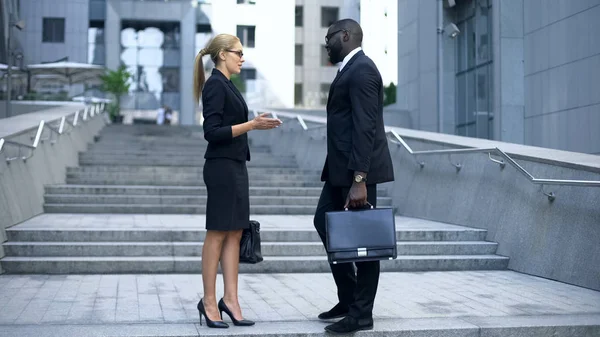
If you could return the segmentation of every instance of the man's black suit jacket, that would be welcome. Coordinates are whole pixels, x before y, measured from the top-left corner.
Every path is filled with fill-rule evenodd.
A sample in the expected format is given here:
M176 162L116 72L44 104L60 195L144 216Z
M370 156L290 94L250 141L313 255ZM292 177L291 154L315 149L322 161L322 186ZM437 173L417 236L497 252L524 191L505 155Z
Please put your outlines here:
M248 135L244 134L234 138L232 136L232 126L243 123L248 122L248 109L243 97L231 81L224 76L219 70L213 69L212 74L208 79L202 91L203 113L204 120L203 125L204 137L208 142L205 158L228 158L241 161L250 160L250 153L248 143Z
M354 171L367 172L367 185L394 181L393 167L384 127L383 114L383 86L381 76L374 62L360 50L347 63L337 75L330 88L327 106L327 156L321 177L321 181L329 181L333 186L342 187L352 186Z

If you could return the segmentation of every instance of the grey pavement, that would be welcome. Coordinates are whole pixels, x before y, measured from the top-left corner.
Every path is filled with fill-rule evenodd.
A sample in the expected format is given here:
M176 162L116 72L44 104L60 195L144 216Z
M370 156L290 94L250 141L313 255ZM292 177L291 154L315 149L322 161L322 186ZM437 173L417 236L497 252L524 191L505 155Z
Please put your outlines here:
M169 275L0 275L0 331L21 336L39 334L39 328L45 326L55 333L59 333L57 329L88 329L85 335L99 335L103 331L108 335L118 335L115 331L130 331L131 335L152 335L152 329L158 329L155 335L201 335L217 333L199 325L196 304L202 295L201 276L196 274ZM587 325L600 329L600 292L510 271L469 271L463 272L382 273L375 308L376 331L404 325L408 327L421 322L422 328L440 329L442 323L456 325L454 332L483 326L507 327L516 322L521 325L533 326L542 322L556 326L556 320ZM315 319L318 313L336 304L335 286L330 274L242 274L239 279L240 301L245 317L258 322L256 326L245 331L241 328L231 328L227 333L239 333L262 334L274 329L297 329L296 333L322 333L323 324ZM222 279L219 274L217 296L223 295Z

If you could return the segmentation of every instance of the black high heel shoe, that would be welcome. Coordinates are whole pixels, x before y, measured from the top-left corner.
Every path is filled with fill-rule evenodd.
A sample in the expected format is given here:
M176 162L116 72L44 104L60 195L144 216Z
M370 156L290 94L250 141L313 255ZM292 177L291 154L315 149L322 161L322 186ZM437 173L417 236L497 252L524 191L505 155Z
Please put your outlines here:
M208 318L208 317L203 303L201 299L197 306L198 312L199 310L200 321L200 325L202 325L202 316L204 315L206 321L206 325L210 328L228 328L229 326L228 324L222 321L213 321Z
M244 319L240 320L236 320L233 314L229 309L222 299L221 299L218 304L218 308L222 318L223 316L223 312L227 313L235 326L251 326L255 324L255 322L253 321Z

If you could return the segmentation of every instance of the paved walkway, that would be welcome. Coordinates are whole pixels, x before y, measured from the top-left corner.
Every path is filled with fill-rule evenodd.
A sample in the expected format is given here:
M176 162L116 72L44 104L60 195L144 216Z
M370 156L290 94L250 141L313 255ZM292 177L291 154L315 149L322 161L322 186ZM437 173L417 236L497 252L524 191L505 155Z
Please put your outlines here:
M0 280L0 332L4 329L8 336L39 335L40 327L47 326L42 331L58 333L57 329L84 329L90 326L89 334L126 326L132 335L135 329L141 329L143 335L151 335L148 329L171 330L176 335L188 336L216 332L197 325L198 315L195 305L201 297L201 275L1 275ZM417 322L426 323L431 328L450 322L473 325L473 319L489 319L506 324L519 319L550 319L554 322L561 317L569 322L583 321L600 327L600 292L509 271L470 271L466 272L382 273L374 312L377 329ZM320 312L336 303L335 286L329 274L242 274L240 278L240 301L246 318L256 320L258 324L246 331L253 334L266 333L266 329L293 327L305 332L322 332L323 324L314 318ZM222 280L219 275L218 297L222 295ZM231 328L228 333L243 332L243 328Z

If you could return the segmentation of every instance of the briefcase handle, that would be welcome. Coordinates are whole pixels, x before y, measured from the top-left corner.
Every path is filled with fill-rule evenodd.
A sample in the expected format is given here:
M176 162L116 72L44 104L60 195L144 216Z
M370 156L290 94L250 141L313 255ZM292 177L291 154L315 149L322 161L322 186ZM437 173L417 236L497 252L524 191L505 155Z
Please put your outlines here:
M374 206L367 201L366 204L367 205L369 206L369 209L374 209ZM347 207L343 210L348 211L349 211L349 208Z

